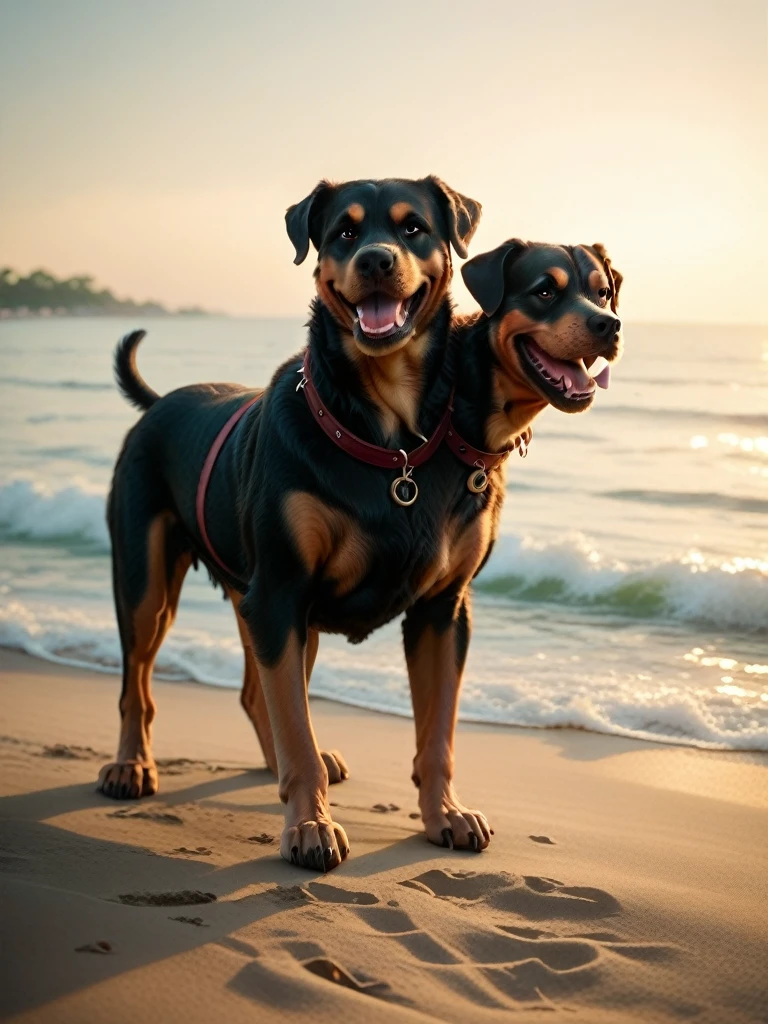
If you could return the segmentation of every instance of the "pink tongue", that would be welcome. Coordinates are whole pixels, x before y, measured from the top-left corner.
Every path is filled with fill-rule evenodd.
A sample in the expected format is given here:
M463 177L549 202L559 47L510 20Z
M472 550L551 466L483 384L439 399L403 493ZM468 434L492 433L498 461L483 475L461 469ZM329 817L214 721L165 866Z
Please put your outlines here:
M403 305L401 301L379 293L375 293L358 304L357 311L362 329L367 333L380 333L394 327L397 323L397 319Z
M593 378L598 386L602 389L607 389L609 386L611 369L609 364L607 364L600 373Z

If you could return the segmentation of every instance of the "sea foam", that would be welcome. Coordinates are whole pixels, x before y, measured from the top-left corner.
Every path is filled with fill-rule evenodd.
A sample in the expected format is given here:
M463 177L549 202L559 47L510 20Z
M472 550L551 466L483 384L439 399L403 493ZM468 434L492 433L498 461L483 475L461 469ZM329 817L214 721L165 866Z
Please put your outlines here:
M460 707L461 720L531 727L573 727L639 739L719 750L768 750L768 695L758 692L760 676L752 675L755 688L743 698L732 694L739 687L694 687L673 683L652 684L636 673L616 671L604 665L588 669L585 664L537 663L535 672L518 663L507 668L489 653L492 663L481 657L468 672ZM118 673L122 662L114 619L54 606L36 606L12 600L0 608L0 645L16 648L57 663ZM397 637L393 637L393 653L387 658L369 656L363 648L322 644L310 692L347 704L403 716L412 714L404 665L394 654ZM157 678L192 681L239 689L242 680L243 652L237 636L217 637L203 629L174 629L163 644L156 663Z

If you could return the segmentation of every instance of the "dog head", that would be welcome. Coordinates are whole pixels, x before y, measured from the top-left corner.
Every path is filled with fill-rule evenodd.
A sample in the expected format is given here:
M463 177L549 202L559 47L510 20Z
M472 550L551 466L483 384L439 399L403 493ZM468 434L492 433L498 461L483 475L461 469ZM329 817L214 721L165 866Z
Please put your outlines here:
M358 181L337 185L322 181L306 199L288 209L286 217L287 232L296 250L295 263L299 264L308 256L310 241L319 252L315 276L319 297L343 330L352 335L358 348L367 355L378 356L396 351L426 329L446 296L452 275L450 244L463 259L467 254L467 246L476 229L481 213L480 204L451 189L436 177L415 180L390 179Z
M603 246L555 246L512 239L492 251L473 258L461 269L466 285L491 322L492 342L497 359L506 373L518 383L563 412L580 412L592 405L597 386L607 387L609 371L607 367L593 378L588 371L600 356L613 363L621 354L621 322L617 314L618 296L623 276L614 268Z

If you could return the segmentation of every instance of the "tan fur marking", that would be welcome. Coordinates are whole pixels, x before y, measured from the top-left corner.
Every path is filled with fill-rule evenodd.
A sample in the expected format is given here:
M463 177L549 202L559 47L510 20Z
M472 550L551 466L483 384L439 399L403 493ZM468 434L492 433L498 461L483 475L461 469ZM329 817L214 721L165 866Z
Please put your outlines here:
M417 597L429 599L440 593L448 586L458 581L463 584L469 584L487 551L488 546L496 535L498 515L504 493L504 481L503 470L497 470L490 476L489 489L490 499L482 512L461 530L459 520L451 519L439 532L439 547L436 555L415 587Z
M609 286L606 276L602 270L592 270L588 277L588 287L592 292L596 292L602 288L608 288Z
M246 624L240 612L240 606L243 596L237 591L227 587L227 592L232 604L244 652L244 677L240 700L241 704L252 724L257 735L267 765L273 773L277 774L277 761L271 727L256 660L254 656L251 637Z
M334 581L338 595L346 594L358 584L368 570L368 545L360 529L352 519L340 510L331 508L318 498L305 492L293 491L284 498L284 512L295 543L308 572L313 575L321 570L324 579Z
M569 280L569 275L565 270L554 265L545 272L552 277L558 289L563 290L568 286Z
M336 292L343 291L343 283L346 271L343 267L330 257L325 256L318 264L315 272L318 295L342 328L349 332L353 331L354 317L353 312L339 296Z
M164 638L174 620L183 581L191 562L190 554L185 552L178 557L169 581L166 570L166 544L168 528L175 522L175 517L168 511L156 517L150 524L147 540L147 587L144 597L131 616L132 636L131 648L126 654L126 676L124 690L120 702L121 724L117 763L135 761L144 764L152 764L151 741L151 726L157 709L151 694L152 671L155 659Z
M393 204L390 209L390 214L391 218L395 224L401 224L406 218L414 213L412 206L407 202L403 202L401 201Z
M392 353L374 357L361 356L357 363L361 378L367 393L379 410L382 428L387 438L395 433L401 421L415 435L419 434L418 414L422 383L423 360L429 345L429 336L425 332L409 341L408 345Z
M357 224L362 223L365 216L365 211L363 206L358 203L353 203L348 208L346 212L350 220Z
M451 534L448 561L440 577L425 594L426 599L434 597L456 581L469 581L484 557L491 539L492 522L490 505L458 534L454 523L446 532Z
M504 316L495 332L492 326L490 343L500 365L494 374L491 408L487 417L485 427L485 442L489 451L499 451L508 447L515 439L549 403L535 388L520 364L520 359L514 341L516 335L524 333L539 341L540 337L547 329L546 325L533 321L518 310L512 310Z

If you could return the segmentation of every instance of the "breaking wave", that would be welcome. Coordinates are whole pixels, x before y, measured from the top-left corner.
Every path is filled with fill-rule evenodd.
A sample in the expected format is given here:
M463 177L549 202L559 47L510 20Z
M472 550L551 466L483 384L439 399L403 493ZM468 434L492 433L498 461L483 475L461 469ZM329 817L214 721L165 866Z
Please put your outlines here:
M109 552L109 540L105 515L106 491L104 487L90 483L85 478L75 477L68 483L55 487L28 479L16 479L0 485L0 538L8 540L76 545L86 545L99 552Z
M488 565L476 583L479 592L526 602L545 602L645 619L664 618L750 632L768 631L768 562L752 557L710 558L692 549L678 558L633 565L607 559L585 536L575 533L548 543L509 535L501 536ZM77 478L56 488L24 478L0 485L0 538L23 543L49 543L90 549L94 553L108 553L109 541L105 518L105 487Z
M748 557L732 557L728 560L708 558L693 549L681 557L635 566L605 559L586 537L576 534L548 543L507 536L501 538L487 567L477 581L477 589L483 592L527 602L548 602L617 613L635 618L669 618L684 622L715 625L719 628L759 632L768 630L768 562Z

